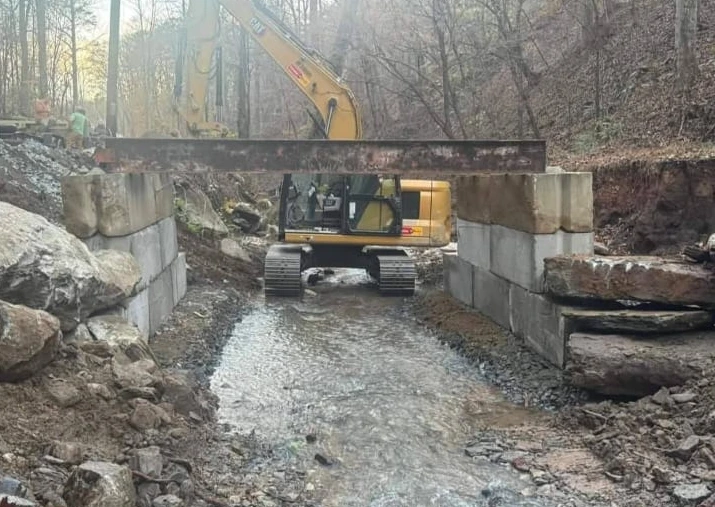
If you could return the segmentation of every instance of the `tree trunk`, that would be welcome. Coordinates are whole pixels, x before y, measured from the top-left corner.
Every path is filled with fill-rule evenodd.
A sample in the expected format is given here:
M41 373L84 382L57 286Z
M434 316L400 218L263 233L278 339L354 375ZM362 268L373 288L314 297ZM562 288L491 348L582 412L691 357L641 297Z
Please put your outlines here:
M310 42L314 48L320 48L320 36L318 26L319 11L318 8L318 0L310 0L309 5L309 24L308 31L310 35Z
M30 110L29 101L30 97L29 95L30 89L29 74L30 70L29 62L28 39L28 17L29 5L26 0L19 0L19 26L20 48L20 89L19 98L20 96L19 112L24 115L29 115Z
M250 137L250 112L249 89L249 81L250 77L249 70L249 47L248 34L245 30L241 28L239 38L239 60L237 81L238 95L238 137L246 139Z
M354 27L354 22L355 14L359 6L359 0L343 0L340 15L340 21L338 27L337 34L332 53L329 60L338 75L342 75L344 70L347 56L351 44Z
M73 109L77 107L79 99L78 78L77 48L76 31L77 25L75 0L70 0L70 12L71 48L72 82L72 107Z
M46 0L36 0L37 37L38 39L38 55L39 77L39 94L41 99L48 98L47 46L46 35Z
M698 11L699 7L698 0L676 0L676 11L675 44L677 59L676 67L677 73L677 82L678 88L682 91L687 91L691 85L698 71L697 62L695 52L697 33Z

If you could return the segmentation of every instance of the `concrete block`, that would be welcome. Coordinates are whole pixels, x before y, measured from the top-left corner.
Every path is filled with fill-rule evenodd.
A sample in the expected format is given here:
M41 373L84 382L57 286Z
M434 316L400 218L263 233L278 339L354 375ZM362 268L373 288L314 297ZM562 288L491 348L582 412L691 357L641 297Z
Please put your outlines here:
M471 176L460 176L457 180L457 212L458 218L475 223L491 224L491 207L490 200L492 175L473 175Z
M155 194L157 217L160 220L174 215L174 187L172 178L169 173L156 173L151 175Z
M186 294L187 288L187 273L186 256L184 252L181 252L171 265L173 284L174 306L176 306Z
M141 291L135 296L127 300L123 303L124 315L127 321L135 325L141 332L143 336L148 337L150 333L150 320L149 297L149 291L148 288Z
M98 215L96 205L96 184L98 176L92 175L74 175L61 178L61 188L63 203L64 224L70 233L80 238L88 238L94 235L98 229Z
M568 232L593 232L593 209L592 174L588 172L576 173L526 174L513 174L493 175L491 181L490 199L489 203L490 209L491 223L534 234L550 234L560 230Z
M499 325L510 330L510 287L512 284L506 280L497 276L485 269L473 267L473 304L475 309L492 320Z
M490 234L491 226L487 224L476 223L461 219L457 219L458 245L458 251L459 257L473 265L489 271L491 265L490 246Z
M104 235L111 237L128 235L141 230L173 214L173 205L169 210L168 201L169 197L168 190L161 189L158 193L161 199L157 206L157 192L155 188L161 185L156 181L160 179L158 174L139 173L123 173L98 176L98 196L96 200L98 219L98 231Z
M172 271L170 268L163 271L148 287L149 321L149 333L152 334L160 327L165 318L171 314L174 304L174 295Z
M168 268L176 258L178 254L177 226L174 217L171 216L160 221L157 225L159 238L157 243L160 246L162 270Z
M491 271L495 274L533 292L539 293L544 291L544 259L561 255L580 254L593 255L593 233L571 233L559 231L553 234L532 234L492 224L490 235L490 255Z
M545 296L528 291L514 284L511 284L509 294L510 320L510 327L514 335L524 340L527 346L559 368L563 369L568 332L565 320L562 315L562 307L546 298Z
M156 224L128 236L131 241L130 250L137 261L140 267L142 275L138 288L140 290L148 287L149 283L159 276L164 269L162 258L162 252L160 238L160 227ZM117 238L107 238L113 240Z
M460 258L456 253L450 252L444 252L443 257L444 281L444 286L445 292L466 305L473 307L473 294L472 283L473 279L472 272L473 266L466 261Z

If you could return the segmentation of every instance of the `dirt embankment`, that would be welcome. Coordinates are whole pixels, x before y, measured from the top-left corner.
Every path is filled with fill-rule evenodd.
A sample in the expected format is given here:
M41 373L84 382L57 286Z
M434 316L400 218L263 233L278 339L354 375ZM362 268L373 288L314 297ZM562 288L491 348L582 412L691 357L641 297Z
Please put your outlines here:
M699 242L703 236L715 232L715 158L700 160L673 160L624 162L616 162L592 168L594 175L594 217L598 236L615 253L625 253L659 255L680 253L684 245Z

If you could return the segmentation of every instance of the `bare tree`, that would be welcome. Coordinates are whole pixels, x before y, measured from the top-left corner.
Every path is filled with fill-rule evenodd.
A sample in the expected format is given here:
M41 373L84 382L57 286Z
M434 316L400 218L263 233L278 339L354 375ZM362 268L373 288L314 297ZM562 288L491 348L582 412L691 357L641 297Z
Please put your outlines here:
M699 4L699 0L676 0L675 45L677 57L676 61L677 79L678 88L682 91L687 92L698 72L698 68L695 51L696 44Z

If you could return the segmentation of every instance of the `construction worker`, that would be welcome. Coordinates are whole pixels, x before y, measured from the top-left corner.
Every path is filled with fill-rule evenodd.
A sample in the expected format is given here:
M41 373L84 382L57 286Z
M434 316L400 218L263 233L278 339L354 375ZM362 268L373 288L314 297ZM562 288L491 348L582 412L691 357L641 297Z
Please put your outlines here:
M85 110L81 107L77 107L70 117L69 120L70 132L68 138L68 149L82 149L84 144L84 140L89 128L89 123L85 114Z

